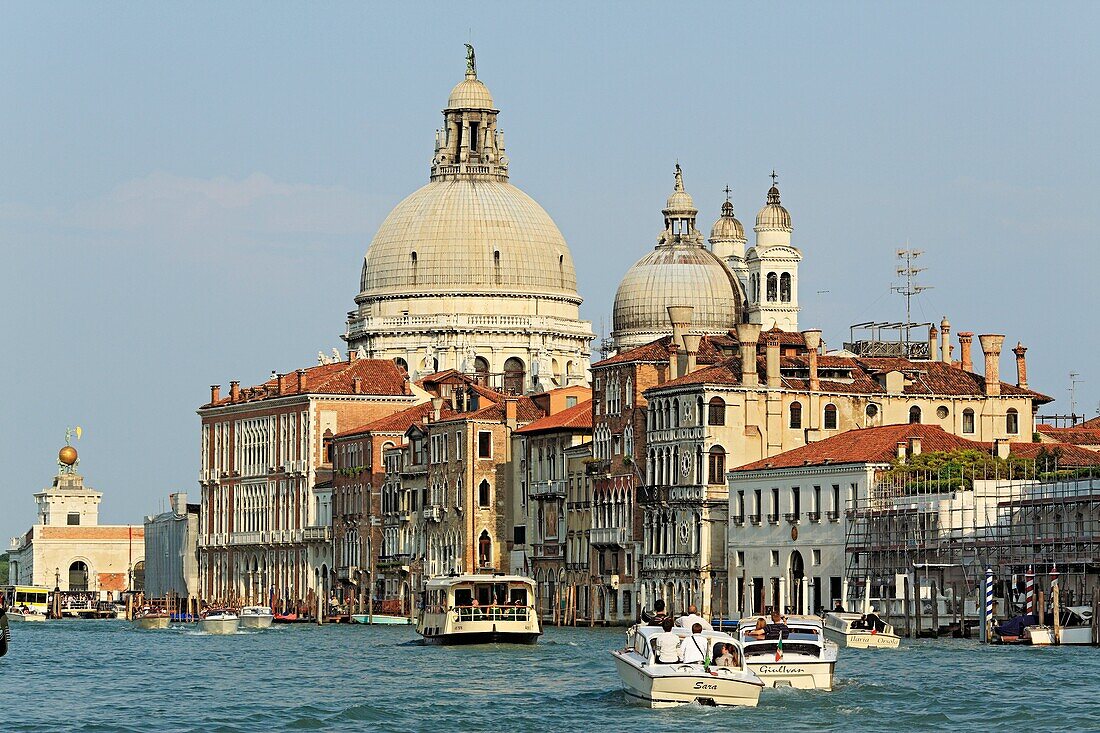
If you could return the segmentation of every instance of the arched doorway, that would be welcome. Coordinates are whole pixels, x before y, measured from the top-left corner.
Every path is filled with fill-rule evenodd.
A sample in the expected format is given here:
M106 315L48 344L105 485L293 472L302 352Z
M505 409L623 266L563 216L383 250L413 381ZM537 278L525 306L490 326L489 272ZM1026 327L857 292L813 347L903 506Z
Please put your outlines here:
M139 561L134 565L132 575L132 590L139 592L145 592L145 561Z
M789 563L789 604L794 613L801 613L804 601L803 594L803 586L802 582L805 575L803 558L799 551L794 551L791 555Z
M479 385L488 386L490 366L488 360L483 357L479 356L474 359L473 367L475 380Z
M492 558L492 541L487 531L483 529L478 541L478 563L479 567L490 567Z
M523 362L514 356L505 361L504 367L503 384L503 391L507 394L523 394L525 383L525 368Z
M68 590L73 591L88 591L89 570L87 565L82 561L73 561L69 568L68 575Z

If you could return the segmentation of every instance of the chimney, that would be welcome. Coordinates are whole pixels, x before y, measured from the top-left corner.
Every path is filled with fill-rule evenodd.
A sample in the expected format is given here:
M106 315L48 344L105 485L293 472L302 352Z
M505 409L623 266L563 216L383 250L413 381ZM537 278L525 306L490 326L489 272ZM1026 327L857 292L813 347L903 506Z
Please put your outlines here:
M696 364L698 348L702 337L699 335L685 334L682 338L684 342L687 355L686 359L685 374L691 373L695 371L697 364Z
M928 339L929 353L929 360L934 362L939 360L939 332L934 324L930 326Z
M436 396L431 398L432 410L432 418L433 422L439 422L441 415L441 411L444 401L445 400L441 397Z
M958 336L960 345L960 357L961 361L960 366L964 371L973 372L972 351L973 332L959 332Z
M950 364L951 362L950 324L945 315L941 321L940 327L941 349L941 358L944 363Z
M298 369L296 372L296 392L301 393L306 391L306 375L304 369Z
M673 342L678 346L684 346L683 337L688 327L691 325L694 306L669 306L666 308L673 330Z
M355 362L358 358L358 351L354 349L349 349L347 352L347 359L349 363Z
M1000 394L999 360L1004 339L1004 335L989 334L979 335L980 344L985 355L985 395L990 396L996 396Z
M817 329L804 331L803 334L808 352L809 362L809 389L812 391L820 391L820 381L818 375L818 353L821 341L821 331Z
M513 428L516 426L518 419L518 400L513 397L505 399L505 420L507 425Z
M230 381L230 398L231 402L235 402L239 401L240 397L240 382L236 380Z
M352 378L352 388L353 394L358 395L362 394L362 378L358 376Z
M184 492L178 492L176 493L170 494L170 506L173 512L177 515L185 515L187 511L186 507L187 501L187 494Z
M669 373L668 380L674 380L679 376L678 371L678 359L679 349L674 335L673 340L668 347L669 353Z
M898 461L904 463L907 456L906 448L907 449L907 441L898 441L896 445L896 454Z
M285 394L287 390L287 380L285 374L277 374L277 391L279 395Z
M993 442L994 453L997 458L1004 459L1008 459L1010 455L1011 449L1009 441L1006 439L995 439Z
M772 331L765 333L766 353L766 372L767 386L770 388L777 388L781 385L780 364L780 356L779 333Z
M210 389L211 391L211 396L210 403L217 403L220 399L220 385L211 385Z
M1026 362L1025 356L1027 349L1018 340L1017 346L1012 350L1016 357L1017 377L1017 386L1028 390Z
M922 448L921 438L917 436L912 436L908 438L908 456L917 456L921 454Z
M742 324L736 325L736 331L741 353L741 382L743 386L758 386L758 381L756 354L758 341L761 328L759 324Z

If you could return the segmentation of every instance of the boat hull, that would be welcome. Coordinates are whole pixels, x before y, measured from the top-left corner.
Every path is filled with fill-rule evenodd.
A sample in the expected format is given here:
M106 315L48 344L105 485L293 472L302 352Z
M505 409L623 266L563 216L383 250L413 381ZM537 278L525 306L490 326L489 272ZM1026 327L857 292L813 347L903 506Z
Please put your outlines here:
M503 643L508 644L521 644L528 645L537 643L540 633L500 631L484 631L480 632L469 632L424 636L424 642L429 644L450 645L467 645Z
M666 665L675 669L689 668L693 671L670 674L651 674L630 661L621 653L613 652L624 692L630 702L652 708L663 708L695 703L714 706L757 707L762 687L759 683L732 676L712 675L706 672L698 665ZM655 670L664 670L665 665L654 665Z
M782 659L778 661L758 661L750 657L746 661L748 668L758 676L767 687L792 687L798 689L813 689L829 691L833 688L835 661L822 661L818 660L806 661L794 659Z
M202 628L205 633L215 635L229 635L234 634L238 631L240 622L236 617L231 619L204 619L202 622Z
M834 642L841 648L879 649L897 649L900 644L900 637L894 634L878 633L873 634L868 631L842 632L826 627L824 633L826 638Z
M1063 627L1059 633L1059 645L1092 645L1092 631L1090 627ZM1033 626L1025 628L1025 635L1029 639L1031 646L1050 646L1055 645L1053 628L1048 626Z
M7 615L9 620L12 622L43 622L47 620L46 614L30 612L32 613L11 612L9 611Z
M275 618L270 615L244 615L239 618L239 624L240 628L257 629L265 629L271 627Z
M133 626L138 629L146 630L167 629L172 619L168 616L152 616L146 617L136 618L132 620Z
M371 615L365 614L354 614L350 616L351 623L360 624L387 625L410 625L414 622L407 617L381 614L375 614Z

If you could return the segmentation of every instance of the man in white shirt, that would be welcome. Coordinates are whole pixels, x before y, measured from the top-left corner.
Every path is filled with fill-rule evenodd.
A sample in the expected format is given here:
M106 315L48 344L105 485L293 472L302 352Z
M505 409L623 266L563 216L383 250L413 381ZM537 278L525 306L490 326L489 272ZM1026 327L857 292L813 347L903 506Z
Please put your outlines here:
M713 629L712 625L698 614L698 610L696 605L693 604L688 607L688 613L682 616L677 619L676 625L685 628L691 629L697 623L701 625L703 630L712 631Z
M680 647L680 658L683 663L703 663L706 658L706 653L708 641L702 634L703 630L701 624L696 623L691 627L692 635L683 638Z
M662 663L675 663L680 661L680 637L672 631L674 623L671 617L665 617L662 624L663 632L654 636L654 646L657 662Z

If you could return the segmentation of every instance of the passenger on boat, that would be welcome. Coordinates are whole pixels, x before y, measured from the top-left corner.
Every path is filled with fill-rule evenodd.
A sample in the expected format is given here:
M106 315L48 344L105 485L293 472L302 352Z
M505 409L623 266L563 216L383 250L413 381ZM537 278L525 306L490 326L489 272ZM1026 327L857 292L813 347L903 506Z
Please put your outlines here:
M664 632L653 637L654 650L658 662L671 664L680 661L680 637L672 631L674 623L671 618L665 617L661 625Z
M689 605L687 614L679 617L676 621L676 625L685 628L691 628L696 624L701 625L704 630L710 631L714 630L711 624L698 614L698 609L695 604Z
M715 646L715 658L714 662L715 666L737 668L741 667L737 649L734 645L720 642Z
M764 639L766 632L766 623L764 618L759 618L754 629L745 632L745 637L751 637L755 639Z
M652 614L646 620L649 626L662 627L666 618L665 603L663 600L659 599L654 602L654 609Z
M834 601L834 606L832 611L836 613L844 613L845 611L842 601L838 599Z
M702 634L703 629L701 624L695 623L691 628L692 634L683 638L680 644L679 654L681 662L688 663L704 663L706 659L707 640Z
M771 617L771 623L764 626L764 638L768 640L777 640L781 638L786 638L790 635L790 630L779 613L774 612Z

